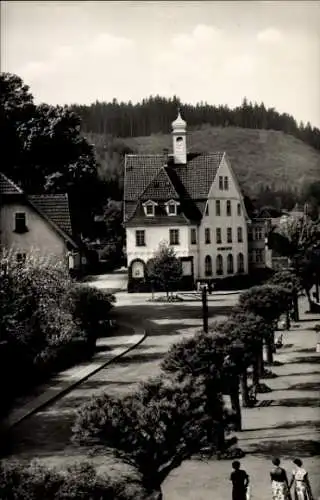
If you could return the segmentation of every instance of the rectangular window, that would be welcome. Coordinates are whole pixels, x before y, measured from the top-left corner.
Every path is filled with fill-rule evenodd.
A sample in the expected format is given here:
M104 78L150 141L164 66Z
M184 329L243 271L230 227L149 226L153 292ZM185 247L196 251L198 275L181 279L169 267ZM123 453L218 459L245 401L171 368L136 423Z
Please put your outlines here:
M179 245L179 230L177 229L170 229L169 232L169 237L170 245Z
M224 178L224 190L228 190L229 188L228 178L226 175Z
M227 228L227 243L232 243L232 228Z
M226 214L227 216L231 216L231 201L229 200L227 200L226 205Z
M205 228L205 244L210 244L211 242L210 228Z
M237 205L237 215L240 216L241 214L241 205L239 202Z
M206 204L205 215L208 216L209 214L209 207L208 203Z
M219 176L219 190L223 190L223 177L221 176Z
M221 214L221 209L220 200L216 200L216 216L220 216Z
M26 222L26 214L23 212L19 212L15 213L15 231L19 233L23 233L23 232L27 231Z
M238 241L239 242L243 242L243 232L241 227L238 227L237 231Z
M136 246L145 246L145 230L136 230Z
M154 206L150 204L148 205L146 205L146 215L149 216L154 216Z
M193 245L197 244L197 240L196 229L192 228L191 231L191 244Z
M255 238L253 239L258 240L264 239L263 238L263 229L260 227L256 227L255 230Z
M168 211L169 215L176 215L176 205L172 203L168 205Z
M217 244L221 244L222 242L222 237L221 228L216 228L216 242Z

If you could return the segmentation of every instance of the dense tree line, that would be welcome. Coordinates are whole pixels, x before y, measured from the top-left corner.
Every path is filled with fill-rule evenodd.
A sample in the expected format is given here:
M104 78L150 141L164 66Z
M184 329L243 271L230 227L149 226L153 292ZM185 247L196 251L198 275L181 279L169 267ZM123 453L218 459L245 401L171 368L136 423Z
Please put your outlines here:
M115 137L129 137L146 136L158 133L168 133L172 121L176 116L179 106L190 128L196 128L206 124L225 127L233 126L254 129L278 130L292 135L319 150L320 150L320 130L310 124L299 123L288 113L280 113L273 108L266 108L264 104L253 103L244 98L241 105L233 109L223 105L215 106L201 102L194 105L182 103L176 95L168 99L158 95L147 98L136 104L130 102L119 102L115 99L111 102L101 102L97 101L89 106L72 104L71 109L77 113L82 119L82 128L85 133L92 132L105 135L109 134Z

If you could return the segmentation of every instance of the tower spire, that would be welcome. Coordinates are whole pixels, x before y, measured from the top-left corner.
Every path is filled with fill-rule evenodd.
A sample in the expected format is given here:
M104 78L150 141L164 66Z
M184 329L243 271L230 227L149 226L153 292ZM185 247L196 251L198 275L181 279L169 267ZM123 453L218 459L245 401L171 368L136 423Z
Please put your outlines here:
M173 152L174 160L175 164L186 164L187 162L186 134L186 128L187 124L181 116L180 111L180 106L177 107L178 114L177 118L172 123Z

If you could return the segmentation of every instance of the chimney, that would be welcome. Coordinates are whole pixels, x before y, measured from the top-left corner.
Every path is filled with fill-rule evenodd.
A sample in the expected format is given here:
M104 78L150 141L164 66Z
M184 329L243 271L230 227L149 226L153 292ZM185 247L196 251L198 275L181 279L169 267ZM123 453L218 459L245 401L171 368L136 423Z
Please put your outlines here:
M169 150L168 148L164 148L163 150L164 162L165 166L168 166Z

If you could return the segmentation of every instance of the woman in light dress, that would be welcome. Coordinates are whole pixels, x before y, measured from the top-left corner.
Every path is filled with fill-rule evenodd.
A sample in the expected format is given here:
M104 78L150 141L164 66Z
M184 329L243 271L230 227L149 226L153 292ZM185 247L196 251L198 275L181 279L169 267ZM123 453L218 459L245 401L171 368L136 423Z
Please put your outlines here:
M280 465L280 459L275 457L272 461L274 466L270 472L272 492L272 500L291 500L291 496L290 493L288 480L286 472Z
M297 468L293 471L293 475L290 484L290 489L293 484L294 488L294 500L313 500L311 488L308 476L308 474L302 466L304 465L300 459L295 459L293 462Z

